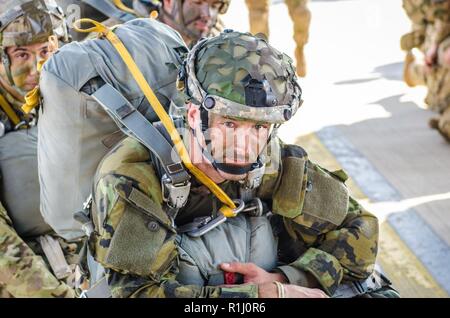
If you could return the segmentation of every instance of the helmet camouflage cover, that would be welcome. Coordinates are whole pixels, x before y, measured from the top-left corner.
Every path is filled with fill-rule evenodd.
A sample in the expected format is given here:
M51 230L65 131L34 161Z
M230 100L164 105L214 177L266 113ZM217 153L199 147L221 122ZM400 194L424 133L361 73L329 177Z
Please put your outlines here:
M48 36L55 35L60 39L67 43L67 28L65 24L64 15L62 11L56 4L54 0L2 0L0 4L0 45L2 49L9 46L21 46L48 41Z
M228 30L215 37L202 40L192 49L187 58L185 72L187 93L192 102L203 106L208 112L226 116L277 124L285 122L293 116L301 104L301 89L298 84L291 58L269 45L265 39L259 38L250 34Z

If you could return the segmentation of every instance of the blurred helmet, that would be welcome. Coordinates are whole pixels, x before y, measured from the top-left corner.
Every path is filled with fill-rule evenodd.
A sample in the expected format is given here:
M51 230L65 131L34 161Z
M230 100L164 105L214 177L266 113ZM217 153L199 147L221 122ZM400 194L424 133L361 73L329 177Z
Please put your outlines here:
M1 0L0 5L0 45L2 49L11 46L21 46L48 41L48 37L55 34L61 41L68 42L67 27L62 9L56 4L54 0Z
M4 66L9 83L13 86L15 86L12 78L10 66L10 59L6 52L6 47L17 46L24 46L39 43L44 43L48 41L50 36L55 36L64 43L69 41L66 23L62 9L56 4L54 0L2 0L0 3L0 51L2 62Z

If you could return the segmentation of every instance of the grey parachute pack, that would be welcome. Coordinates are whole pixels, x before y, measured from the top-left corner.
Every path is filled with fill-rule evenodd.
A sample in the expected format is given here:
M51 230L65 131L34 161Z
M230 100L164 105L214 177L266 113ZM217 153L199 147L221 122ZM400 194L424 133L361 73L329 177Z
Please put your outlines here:
M117 51L108 40L101 38L80 42L74 42L65 46L44 65L41 76L41 95L43 102L39 115L38 158L41 189L41 211L46 221L59 235L69 240L78 238L84 235L80 224L73 219L73 214L82 208L84 202L91 192L92 180L97 167L102 158L123 136L116 124L97 101L91 96L97 89L105 84L109 84L127 99L131 104L151 122L156 121L157 117ZM187 49L180 35L168 26L152 19L137 19L114 28L114 33L122 41L165 109L169 109L172 102L182 104L182 97L176 88L176 82L179 66Z

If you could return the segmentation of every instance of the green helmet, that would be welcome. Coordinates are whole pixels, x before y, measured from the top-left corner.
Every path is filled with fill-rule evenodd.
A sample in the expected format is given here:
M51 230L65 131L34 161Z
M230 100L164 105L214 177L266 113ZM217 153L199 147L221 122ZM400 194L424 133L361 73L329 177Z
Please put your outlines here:
M0 53L10 84L14 86L10 70L10 61L5 49L11 46L23 46L48 41L49 36L56 35L61 41L66 42L69 40L64 15L60 7L56 5L55 0L1 0L0 5Z
M275 49L264 39L254 36L249 33L241 33L230 30L226 30L218 36L200 41L190 52L187 58L184 72L186 92L192 102L202 106L202 110L216 114L275 124L280 124L290 119L301 105L301 89L298 84L291 58Z

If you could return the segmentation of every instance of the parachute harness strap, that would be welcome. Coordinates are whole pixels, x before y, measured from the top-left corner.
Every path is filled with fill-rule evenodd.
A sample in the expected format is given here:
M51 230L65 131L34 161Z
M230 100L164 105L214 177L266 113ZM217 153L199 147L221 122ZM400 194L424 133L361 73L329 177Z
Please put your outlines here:
M120 39L112 31L102 24L94 20L85 18L79 20L74 23L74 27L76 31L84 33L97 32L110 41L121 57L135 80L146 97L154 111L158 116L168 133L183 163L190 172L216 196L224 205L220 210L223 215L227 217L232 217L236 215L234 211L236 206L232 199L213 181L197 167L193 165L190 159L189 154L181 138L172 121L149 85L130 54ZM77 27L81 23L89 23L94 25L93 27L84 29Z
M3 109L3 110L14 125L15 126L19 124L20 123L20 119L19 118L13 109L5 98L0 94L0 108Z

